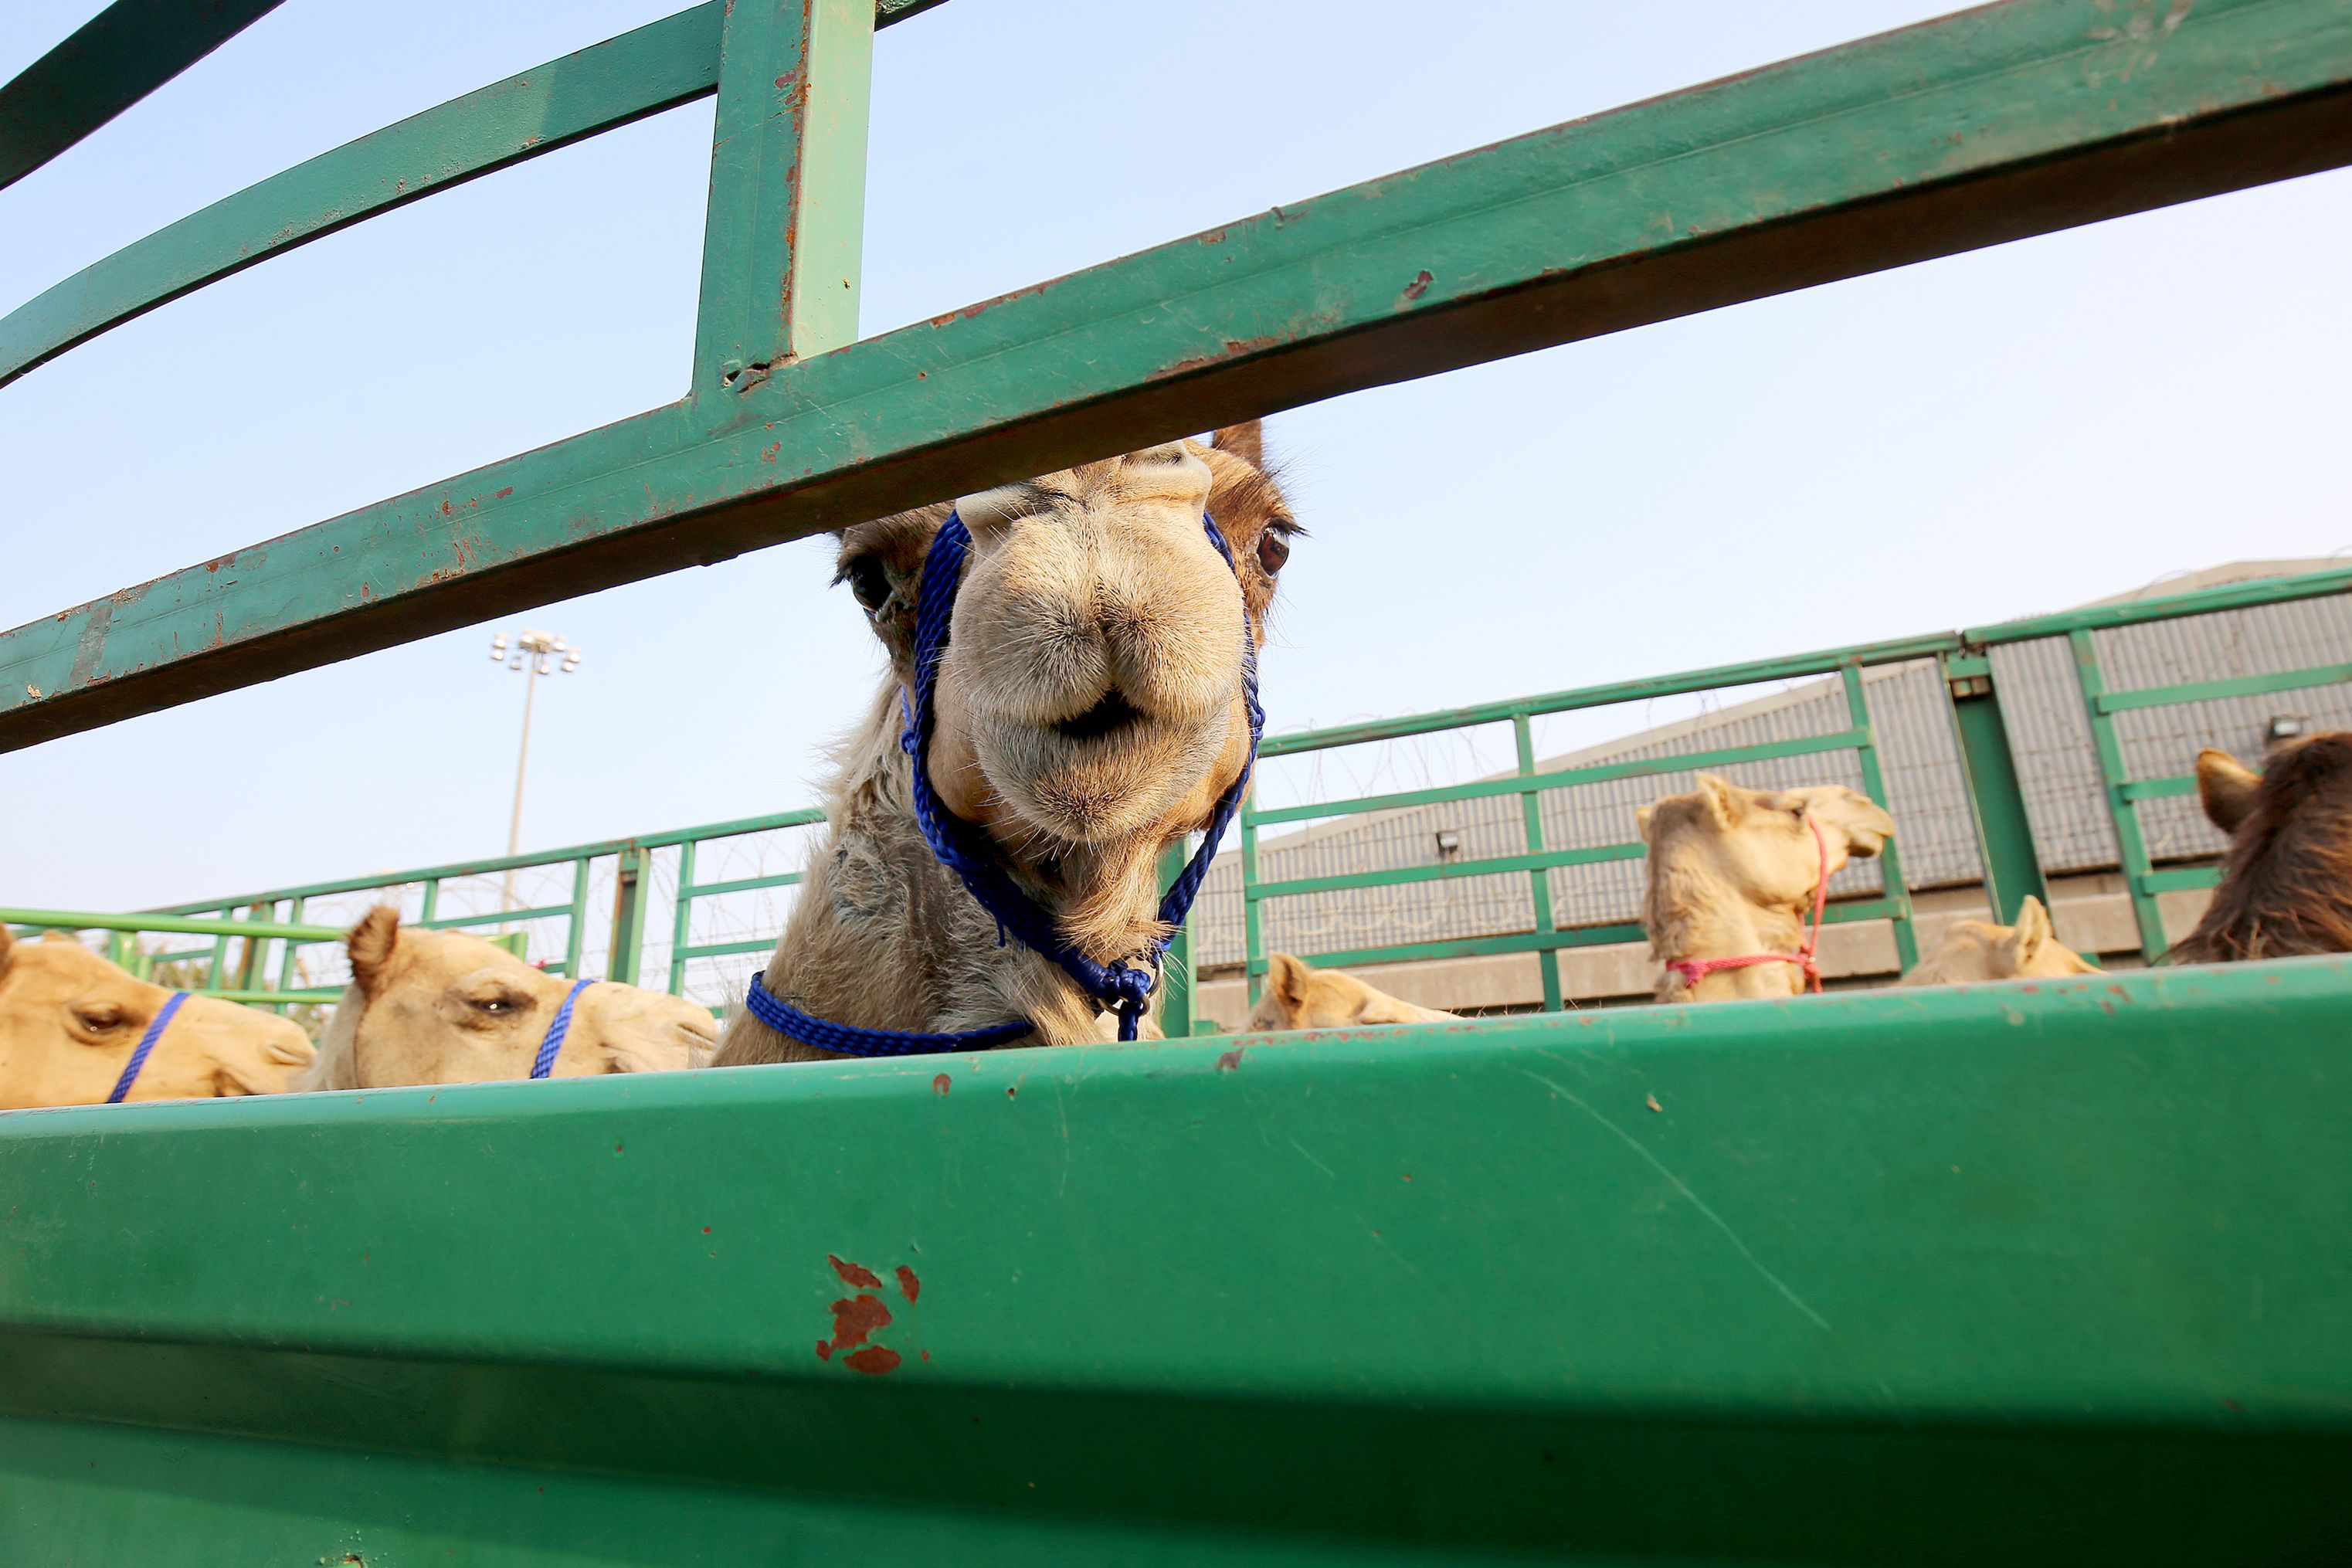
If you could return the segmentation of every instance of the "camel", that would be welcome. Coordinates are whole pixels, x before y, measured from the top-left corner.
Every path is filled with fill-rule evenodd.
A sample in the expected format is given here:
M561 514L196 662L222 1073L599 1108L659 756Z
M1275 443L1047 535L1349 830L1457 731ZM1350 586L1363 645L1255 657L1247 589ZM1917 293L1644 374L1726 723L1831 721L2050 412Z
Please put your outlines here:
M17 941L0 924L0 1109L105 1103L118 1086L135 1051L174 993L140 979L58 931L34 942ZM189 994L173 1014L121 1098L142 1100L255 1095L287 1091L314 1053L302 1029L289 1019L214 997Z
M2168 963L2214 963L2352 951L2352 732L2327 731L2284 742L2271 752L2260 774L2246 768L2226 751L2203 750L2195 765L2200 798L2208 818L2231 837L2220 884L2197 927L2165 955Z
M2056 941L2049 913L2037 897L2024 897L2015 926L1970 920L1955 922L1944 934L1936 951L1899 980L1901 987L1967 984L2018 978L2053 978L2098 973L2095 965Z
M1702 772L1694 791L1663 798L1635 813L1649 852L1643 923L1654 955L1665 964L1655 995L1662 1003L1795 995L1819 980L1812 956L1819 918L1810 937L1805 929L1829 879L1853 857L1874 857L1895 832L1892 817L1866 795L1842 785L1815 785L1783 791L1753 791Z
M1416 1005L1393 997L1341 971L1318 971L1292 954L1276 952L1269 956L1269 967L1260 1000L1246 1026L1253 1031L1283 1031L1366 1025L1456 1020L1458 1015Z
M936 667L924 781L982 871L1013 888L1031 928L1008 931L929 845L918 817L917 774L901 731L921 728L925 692L915 658L927 558L957 543L946 505L898 514L841 531L836 580L848 582L889 662L865 719L838 748L826 796L828 822L795 908L745 1007L730 1017L717 1065L832 1059L840 1055L802 1037L835 1026L917 1036L909 1045L845 1043L847 1054L905 1054L945 1048L935 1037L970 1031L961 1045L1066 1045L1110 1038L1112 1001L1125 1002L1128 1029L1155 1034L1138 988L1106 1000L1070 973L1078 962L1105 967L1124 984L1153 971L1171 928L1159 919L1155 863L1161 850L1231 809L1255 754L1247 680L1296 526L1254 422L964 497L951 510L971 538L962 573L932 591L950 632ZM1076 955L1073 963L1050 961L1030 938ZM754 1014L761 1007L801 1032L791 1036Z
M300 1089L335 1089L526 1079L572 984L526 963L504 947L460 932L400 926L397 910L380 905L362 919L346 938L352 975ZM680 998L617 983L597 983L580 992L549 1077L682 1070L706 1062L719 1031L709 1011Z

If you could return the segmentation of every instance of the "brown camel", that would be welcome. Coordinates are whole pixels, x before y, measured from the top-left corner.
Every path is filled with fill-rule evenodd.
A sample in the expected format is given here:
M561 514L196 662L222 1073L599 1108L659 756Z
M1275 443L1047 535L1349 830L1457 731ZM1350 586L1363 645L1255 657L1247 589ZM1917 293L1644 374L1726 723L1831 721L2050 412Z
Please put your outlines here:
M1789 996L1805 990L1811 952L1805 930L1819 890L1852 857L1874 857L1895 830L1891 816L1866 795L1843 785L1816 785L1784 791L1754 791L1701 773L1692 792L1666 797L1636 811L1649 854L1643 922L1654 955L1665 964L1655 995L1662 1002Z
M1454 1020L1459 1016L1417 1005L1393 997L1341 971L1318 971L1289 953L1272 953L1260 1000L1246 1026L1252 1031L1281 1031L1366 1025Z
M2095 965L2056 941L2049 914L2040 900L2028 894L2021 902L2017 923L2011 927L1979 921L1960 921L1947 930L1936 951L1897 982L1903 986L1969 984L2023 977L2052 978L2098 973Z
M1203 826L1247 764L1250 740L1243 687L1245 647L1258 644L1296 525L1264 463L1255 423L1219 431L1213 443L1175 442L964 498L954 509L972 537L938 677L928 777L944 806L978 829L985 854L1087 959L1108 965L1146 950L1167 932L1157 918L1156 859L1163 848ZM910 760L901 746L902 695L912 684L917 601L926 555L950 509L938 505L843 531L838 579L849 582L890 662L866 719L836 754L825 837L761 981L766 992L803 1014L833 1024L929 1034L1029 1022L1024 1045L1061 1045L1108 1038L1112 1021L1064 970L1016 940L1001 942L997 922L929 849L914 818ZM730 1018L719 1064L826 1059L832 1053L781 1033L743 1010ZM1230 566L1203 531L1205 510L1234 557Z
M2331 731L2284 742L2270 752L2261 773L2248 770L2225 751L2200 751L2196 770L2200 801L2209 818L2231 837L2219 887L2196 929L2166 954L2168 963L2212 963L2352 951L2352 732Z
M173 994L136 977L59 931L37 942L18 942L0 924L0 1109L105 1103L146 1031ZM130 1088L125 1099L142 1100L254 1095L286 1091L314 1053L302 1029L289 1019L220 999L192 994L173 1016Z
M366 914L346 939L352 974L301 1089L333 1089L525 1079L572 983L527 964L504 947L457 932L400 926L397 910L383 905ZM718 1035L709 1011L677 997L615 983L599 983L581 992L551 1077L677 1070L705 1064Z

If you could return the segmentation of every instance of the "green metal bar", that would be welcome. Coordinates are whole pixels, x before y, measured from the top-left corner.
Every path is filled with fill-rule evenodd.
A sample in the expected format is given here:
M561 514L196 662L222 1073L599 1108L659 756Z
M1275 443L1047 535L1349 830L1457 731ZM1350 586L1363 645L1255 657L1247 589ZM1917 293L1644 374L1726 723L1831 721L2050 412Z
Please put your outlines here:
M1252 893L1260 883L1256 824L1255 818L1255 778L1254 774L1239 816L1239 854L1243 893L1244 936L1244 967L1247 1002L1254 1010L1262 994L1261 979L1267 969L1260 901Z
M574 861L574 875L565 936L565 949L562 972L567 978L578 978L582 973L588 915L588 899L591 878L591 860L583 857Z
M436 897L438 881L498 874L509 869L527 869L616 855L631 844L652 849L675 846L691 839L706 841L823 823L825 815L820 809L803 809L624 838L572 846L548 851L347 879L299 887L244 894L226 902L236 904L264 898L316 897L423 883L428 903ZM223 907L223 900L213 900L156 911L172 914Z
M440 884L439 877L425 877L420 908L419 923L430 926L436 919Z
M338 927L152 914L0 908L0 923L42 929L85 930L180 935L210 935L222 939L257 934L287 938L299 942L341 942L346 933Z
M2176 15L2158 48L2126 26L2098 31L2074 4L2036 0L1979 8L1376 179L786 366L727 403L674 404L0 633L0 746L16 747L478 621L488 615L699 563L995 481L1355 390L2336 165L2352 155L2352 18L2336 0L2210 0Z
M688 956L686 951L690 938L692 903L699 894L693 882L697 845L690 841L680 847L677 877L670 964L667 990L673 995L682 994Z
M1173 1039L1189 1038L1193 1033L1193 967L1190 921L1178 928L1169 945L1162 968L1160 1023L1165 1037ZM1158 884L1163 893L1184 870L1189 859L1187 841L1181 837L1163 851L1158 863Z
M2130 781L2120 786L2119 795L2122 799L2128 801L2192 795L2198 794L2198 784L2194 775L2173 775L2161 778Z
M418 925L438 930L453 930L487 925L503 924L567 917L576 907L567 904L474 913L418 921Z
M2135 879L2135 887L2150 897L2166 891L2200 889L2217 887L2221 879L2220 868L2211 865L2147 872Z
M708 3L465 95L314 158L179 220L64 280L0 321L0 387L102 332L205 286L383 213L709 94L715 85L721 0Z
M0 89L0 189L5 188L69 149L277 7L281 0L211 0L197 5L184 0L116 0Z
M1556 929L1548 870L1538 868L1528 870L1535 931L1545 934ZM1557 952L1548 948L1538 954L1544 1011L1559 1012L1564 1004ZM1527 847L1530 856L1540 856L1546 851L1538 796L1531 792L1521 796ZM1537 773L1528 716L1520 713L1513 719L1517 771L1521 777L1534 777Z
M280 966L277 988L281 992L293 990L299 976L299 944L289 940L282 944ZM289 900L288 921L291 923L301 923L307 901L299 897ZM283 1016L283 1007L278 1009Z
M2101 771L2104 797L2118 843L2120 865L2141 937L2143 958L2152 964L2168 948L2158 905L2144 883L2152 868L2134 803L2124 795L2124 788L2131 782L2112 719L2098 702L2106 690L2092 629L2078 628L2067 634Z
M1298 955L1320 965L1340 967L1550 951L1640 942L1647 934L1638 921L1572 928L1549 933L1523 932L1499 936L1433 940L1373 948L1311 952ZM1842 924L1877 920L1893 920L1902 907L1897 900L1883 898L1833 902L1824 913L1824 924ZM1249 973L1255 976L1265 974L1268 964L1261 958L1250 961Z
M649 863L649 851L639 844L625 844L617 857L610 961L606 979L635 985L640 973L646 900L643 883Z
M2049 897L1989 659L1946 656L1940 670L1985 876L1988 899L1997 921L2014 924L2025 897L2032 896L2047 905Z
M218 990L204 989L201 994L206 996L247 1005L270 1006L281 1010L286 1006L299 1005L332 1005L340 1001L342 994L340 989L238 988Z
M1252 901L1339 891L1409 885L1511 873L1541 874L1549 868L1639 859L1646 854L1646 846L1637 843L1486 858L1471 861L1300 879L1257 884L1245 894Z
M1859 666L1848 663L1840 672L1852 729L1864 737L1855 749L1866 795L1882 806L1892 810L1882 771L1864 678ZM1899 970L1906 973L1918 963L1919 954L1911 915L1911 901L1896 841L1890 837L1878 855L1884 896L1895 906L1892 921Z
M1959 634L1969 647L1983 647L2179 617L2305 600L2352 590L2352 566L2297 575L2255 580L2144 600L2086 608L1995 624Z
M726 11L694 361L694 395L719 406L765 384L777 366L845 345L856 340L874 16L870 0L740 0Z
M749 891L762 890L787 886L798 885L805 879L804 872L792 872L735 879L696 886L683 890L697 899Z
M2100 710L2108 713L2166 705L2263 694L2323 686L2352 679L2352 662L2275 673L2103 694L2099 700Z
M1522 775L1518 774L1465 784L1265 810L1244 810L1244 824L1261 825L1345 816L1564 788L1625 778L1653 776L1749 762L1855 749L1864 742L1866 731L1850 730L1835 733L1613 763L1591 765Z
M739 955L743 953L772 952L776 945L776 938L765 937L693 946L682 950L683 956L687 959Z

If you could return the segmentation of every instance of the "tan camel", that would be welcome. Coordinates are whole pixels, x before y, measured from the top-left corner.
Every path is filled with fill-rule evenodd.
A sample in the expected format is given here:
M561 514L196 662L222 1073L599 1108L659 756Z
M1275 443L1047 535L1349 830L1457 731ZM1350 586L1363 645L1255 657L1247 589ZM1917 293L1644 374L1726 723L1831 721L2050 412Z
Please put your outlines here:
M401 927L396 909L380 905L362 920L346 939L352 974L301 1089L331 1089L525 1079L572 983L532 967L501 946L460 932ZM718 1037L709 1012L680 998L617 983L601 983L582 991L551 1077L678 1070L705 1064Z
M984 833L990 856L1087 956L1107 964L1138 952L1159 936L1155 865L1161 849L1203 826L1247 762L1249 735L1243 694L1244 633L1257 644L1296 527L1279 488L1264 469L1256 424L1220 430L1213 443L1175 442L965 498L954 508L973 536L939 676L929 776L943 805ZM975 1029L1026 1018L1034 1030L1018 1044L1058 1045L1109 1038L1113 1023L1063 970L1014 940L1000 944L997 924L928 847L912 816L909 759L900 746L902 690L910 681L919 583L927 552L950 510L942 505L858 525L842 532L838 577L851 584L890 662L865 721L836 752L826 836L762 979L766 990L802 1012L835 1024L926 1033ZM831 1055L739 1012L730 1019L719 1064L825 1059ZM1234 555L1231 568L1203 532L1205 510Z
M2244 767L2225 751L2205 750L2199 754L2196 771L2201 805L2210 819L2231 837L2220 885L2196 929L2165 956L2168 963L2212 963L2352 951L2352 733L2333 731L2287 742L2272 750L2260 774Z
M1366 1025L1456 1020L1458 1015L1415 1005L1392 996L1342 971L1318 971L1291 954L1277 952L1269 955L1269 967L1258 1004L1246 1026L1252 1031L1281 1031Z
M1899 980L1898 985L1913 986L1967 984L2018 978L2053 978L2099 973L2095 965L2056 941L2050 916L2039 899L2030 895L2023 898L2015 926L1970 920L1955 922L1944 934L1936 951Z
M1722 960L1806 955L1806 929L1819 888L1852 858L1875 856L1895 831L1892 817L1868 796L1842 785L1816 785L1784 791L1749 790L1712 774L1699 773L1693 792L1663 798L1636 813L1649 852L1643 923L1654 956L1666 965L1655 993L1661 1002L1788 996L1805 990L1808 972L1801 963L1770 961L1715 968ZM1675 964L1705 966L1695 981Z
M37 942L18 942L0 924L0 1109L105 1103L148 1027L173 994L166 988L141 980L59 931ZM289 1019L214 997L192 994L182 1004L153 1047L125 1098L139 1100L255 1095L286 1091L314 1053L301 1028Z

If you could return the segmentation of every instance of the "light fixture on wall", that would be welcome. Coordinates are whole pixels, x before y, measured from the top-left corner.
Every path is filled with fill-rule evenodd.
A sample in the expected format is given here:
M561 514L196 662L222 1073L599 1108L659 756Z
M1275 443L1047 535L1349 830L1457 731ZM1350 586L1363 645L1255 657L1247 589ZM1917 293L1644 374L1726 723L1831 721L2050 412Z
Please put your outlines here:
M1440 859L1447 859L1458 856L1462 847L1461 835L1457 830L1451 828L1438 829L1434 836L1437 853Z
M2306 721L2298 716L2281 715L2271 717L2266 727L2266 740L2272 743L2301 737L2307 731Z

